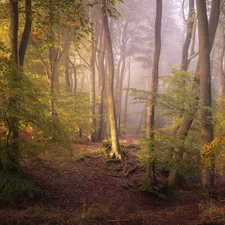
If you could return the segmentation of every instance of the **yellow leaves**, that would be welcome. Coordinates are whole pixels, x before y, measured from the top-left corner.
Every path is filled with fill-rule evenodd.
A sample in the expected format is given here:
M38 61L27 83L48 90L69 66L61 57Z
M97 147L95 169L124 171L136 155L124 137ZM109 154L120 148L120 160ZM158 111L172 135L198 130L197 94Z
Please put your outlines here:
M200 153L202 161L206 166L209 166L213 164L211 163L215 164L216 168L220 170L221 168L222 170L222 164L224 163L225 157L225 150L223 146L224 146L225 142L225 134L221 134L214 138L214 140L210 143L205 144L202 148Z

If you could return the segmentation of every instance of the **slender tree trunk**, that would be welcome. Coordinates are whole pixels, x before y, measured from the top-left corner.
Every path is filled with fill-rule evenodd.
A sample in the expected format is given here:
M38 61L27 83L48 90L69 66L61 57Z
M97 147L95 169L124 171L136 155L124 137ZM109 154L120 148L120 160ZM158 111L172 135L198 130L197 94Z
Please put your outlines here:
M107 58L108 62L107 90L108 111L109 117L111 134L112 148L111 153L111 157L115 157L119 159L123 158L122 157L121 153L120 148L117 130L116 121L116 116L115 105L113 89L114 77L114 62L113 55L111 38L108 23L107 7L106 0L102 0L102 12L103 20L104 30L106 41Z
M119 98L118 99L118 134L120 137L121 133L121 116L122 106L123 90L123 83L125 75L126 65L126 58L124 54L126 53L123 53L123 57L121 70L120 77L119 85L118 94Z
M122 36L121 44L120 57L117 69L116 89L116 99L117 117L118 122L117 120L118 135L120 136L121 134L120 128L121 124L121 113L122 107L121 109L122 99L122 94L123 82L125 74L126 66L126 55L125 57L126 48L127 32L128 22L126 22L124 26L124 28Z
M128 79L127 88L125 96L124 111L124 122L123 120L125 131L125 135L126 133L127 126L128 108L128 104L129 90L130 86L131 72L131 57L129 57L128 64Z
M32 17L31 19L32 13L31 0L25 0L25 14L26 18L25 25L21 41L19 49L19 64L22 68L24 64L25 55L28 44L29 39L32 25Z
M136 133L138 137L140 134L141 129L143 124L144 119L146 118L146 114L147 110L146 109L146 104L143 108L142 113L141 111L141 116L139 124L137 128L137 132Z
M225 96L225 79L224 62L225 46L225 39L224 28L222 31L223 40L222 41L222 47L220 51L219 57L218 61L219 59L219 78L220 82L219 97L219 108L222 108L224 105L224 99L223 99Z
M73 63L69 58L69 62L73 69L73 84L72 89L75 96L77 92L77 73L76 68L75 64L74 66L75 62Z
M90 121L91 129L89 137L92 142L95 142L96 128L95 108L95 72L96 54L96 47L94 43L94 33L92 33L92 47L90 61L90 69L91 67L90 76L90 101L89 99L90 105Z
M181 70L187 71L188 67L188 54L189 48L191 41L192 34L194 22L195 11L194 4L194 0L189 0L189 13L187 21L186 32L186 36L185 41L183 46L182 55Z
M65 75L66 85L69 91L72 91L71 82L72 84L71 80L70 71L69 63L70 65L69 51L69 47L65 53Z
M214 134L213 135L212 113L211 109L212 107L211 84L210 61L210 48L209 31L207 15L206 4L206 0L196 0L197 10L198 21L199 43L199 50L200 84L200 103L201 107L200 111L201 121L201 130L203 146L209 143L213 140ZM211 183L212 177L212 172L211 165L206 165L208 166L204 166L202 173L202 185L204 189L209 190L213 184ZM209 159L212 160L214 159Z
M192 34L194 22L194 17L195 13L194 8L194 0L189 0L189 12L187 21L190 21L187 23L186 30L186 36L183 47L182 51L181 70L187 71L190 60L188 60L188 53L191 41ZM178 181L178 173L175 169L171 169L169 173L167 185L167 191L168 196L172 196L174 191L175 191ZM182 158L183 153L183 149L180 149L176 148L175 151L176 164L179 165L179 163ZM177 131L176 132L177 137L179 134L179 127ZM185 81L182 81L182 85L185 85ZM174 119L178 119L177 117Z
M105 138L109 138L110 134L110 123L109 119L108 106L108 102L106 102L104 105L105 113L104 124L103 137ZM108 71L107 63L108 65L107 58L106 56L105 59L105 66L104 70L105 78L105 88L106 86L104 93L104 97L107 101L107 92L108 77L107 71ZM106 41L106 36L105 39ZM106 52L105 53L106 55Z
M105 71L104 64L105 52L104 33L102 32L100 40L100 44L99 48L98 57L99 71L98 69L99 81L99 85L98 104L98 111L99 119L97 129L96 139L97 141L101 141L103 138L104 117L104 99L105 81Z
M162 11L162 0L156 0L156 12L155 33L155 47L153 60L152 65L152 77L150 89L151 96L150 94L149 101L150 103L147 108L147 137L149 141L150 154L152 154L154 150L154 138L155 118L155 109L156 95L158 87L158 81L159 63L161 48L161 31ZM156 181L155 173L154 168L154 160L153 158L152 162L148 162L147 169L147 176L149 180L150 183Z

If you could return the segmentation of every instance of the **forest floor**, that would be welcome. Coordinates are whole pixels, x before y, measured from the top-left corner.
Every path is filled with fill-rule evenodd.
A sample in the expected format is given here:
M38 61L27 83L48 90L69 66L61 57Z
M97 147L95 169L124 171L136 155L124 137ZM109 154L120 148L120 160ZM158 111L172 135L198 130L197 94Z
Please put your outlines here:
M225 182L220 181L217 199L208 199L198 192L190 191L178 190L176 200L170 201L160 196L140 191L140 183L145 174L144 170L139 164L135 148L127 148L127 156L120 162L109 160L106 156L102 143L88 143L84 144L78 144L69 150L59 146L54 149L49 150L46 144L46 151L37 152L35 148L29 153L29 157L24 157L23 169L27 177L43 190L42 194L37 198L32 201L28 201L19 206L6 208L1 205L0 212L0 224L13 224L17 225L44 224L92 225L96 224L105 225L182 225L225 224ZM131 138L122 140L122 144L129 147L136 140Z

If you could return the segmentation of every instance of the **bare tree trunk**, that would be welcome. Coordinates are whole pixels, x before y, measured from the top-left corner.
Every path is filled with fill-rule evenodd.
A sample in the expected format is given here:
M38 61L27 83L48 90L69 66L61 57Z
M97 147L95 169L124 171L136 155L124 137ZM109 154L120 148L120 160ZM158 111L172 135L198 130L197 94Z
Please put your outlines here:
M106 102L104 105L105 112L104 125L103 136L104 138L108 138L110 135L110 123L109 118L108 107L108 103ZM106 56L105 59L105 66L104 70L105 78L105 87L106 87L104 91L104 97L107 101L107 89L108 77L107 71L108 71L107 63L108 65L107 58ZM106 38L105 39L106 41ZM106 55L106 52L105 53Z
M21 41L19 49L19 64L22 68L24 64L25 55L29 39L32 25L32 17L31 19L32 13L31 0L25 0L25 14L26 18L24 30Z
M194 22L195 11L194 6L194 0L189 0L189 11L186 29L186 36L182 51L182 55L181 70L187 71L188 67L188 54L189 48L191 41L192 34Z
M123 83L125 75L126 63L126 58L124 54L126 53L123 53L123 57L121 70L120 77L119 85L118 94L119 98L118 99L118 134L120 137L121 133L121 116L122 106L123 90Z
M225 74L224 67L223 63L224 63L225 45L225 36L224 29L222 29L223 42L222 45L223 46L220 51L219 57L218 61L219 59L219 78L220 82L219 97L219 108L222 108L224 105L224 101L223 99L225 95Z
M106 0L102 0L102 11L104 30L106 40L106 44L108 68L108 73L107 80L108 78L107 87L107 93L108 109L110 125L111 133L112 148L110 156L114 157L115 156L116 158L121 159L122 157L119 142L118 136L116 123L116 119L115 104L113 91L114 75L114 62L113 55L111 38L108 23L107 7Z
M211 84L210 61L210 46L209 31L207 15L206 4L206 0L196 0L197 11L198 21L199 43L199 67L200 73L200 103L201 107L200 111L201 119L201 130L203 146L209 143L213 140L214 136L212 120L212 113L211 109L212 107ZM209 190L213 186L212 179L213 172L212 168L213 164L204 166L202 173L202 185L204 189ZM213 159L210 159L212 164Z
M93 143L95 140L96 126L95 109L95 73L96 54L96 47L94 43L94 35L92 32L92 47L90 61L90 69L91 67L90 76L90 101L89 99L90 105L90 120L91 130L89 136L90 139Z
M98 60L99 68L98 72L99 78L99 85L98 104L98 111L99 119L97 128L96 139L97 141L101 141L103 138L104 117L104 99L105 81L105 71L104 64L105 52L104 33L102 32L101 34L99 50L98 55Z
M70 74L70 70L69 63L70 65L69 51L69 47L65 54L65 74L66 86L67 86L69 91L72 91L71 82L72 84Z
M152 153L154 150L154 138L155 118L155 109L156 95L158 87L158 79L159 63L161 48L161 31L162 11L162 0L156 0L156 12L155 33L155 47L153 60L152 65L152 78L151 82L150 91L151 94L149 98L149 104L147 108L147 137L149 140L149 151ZM147 176L149 180L150 183L156 181L155 173L154 168L154 160L153 158L152 162L148 162L147 169Z
M73 83L74 81L72 89L74 94L75 96L77 92L77 73L76 68L75 64L74 66L75 62L73 63L69 58L69 62L73 69Z
M141 116L139 124L137 128L137 132L136 133L138 137L140 134L141 129L143 124L144 119L146 118L146 114L147 110L146 109L146 104L143 108L142 113L141 111Z
M128 80L126 93L125 97L124 110L124 120L123 124L124 123L125 133L126 135L127 123L127 119L128 115L127 117L128 109L128 104L129 90L130 86L131 72L131 57L129 57L128 64Z
M122 99L122 95L123 81L125 76L126 64L126 58L125 54L126 50L127 32L128 22L126 22L124 26L121 43L120 57L119 64L117 70L116 89L116 99L117 117L118 120L117 123L118 134L120 137L121 133L120 129L121 123L121 113L122 107L121 109Z
M187 21L186 32L186 36L185 41L183 47L182 53L181 70L187 71L190 60L188 60L188 53L191 41L192 33L194 22L194 17L195 13L194 8L194 0L189 0L189 12ZM172 196L174 191L175 191L178 180L178 173L175 169L171 169L169 173L167 185L167 192L168 196ZM181 159L182 159L183 151L182 149L177 149L179 148L175 149L176 164L178 165ZM184 82L183 80L182 85L185 85L185 81ZM179 127L176 133L177 133L178 136L179 129Z

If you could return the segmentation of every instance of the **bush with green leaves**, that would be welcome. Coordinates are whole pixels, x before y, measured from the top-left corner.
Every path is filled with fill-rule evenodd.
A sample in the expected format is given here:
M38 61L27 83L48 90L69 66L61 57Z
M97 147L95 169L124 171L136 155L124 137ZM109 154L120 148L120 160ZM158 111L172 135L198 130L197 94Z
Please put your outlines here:
M200 174L200 168L199 168L201 144L200 125L199 115L193 110L193 102L196 98L198 94L198 87L194 84L193 75L191 72L181 71L183 70L172 69L172 75L161 79L161 83L163 86L163 92L158 93L154 93L156 96L156 102L148 102L149 97L152 93L143 90L131 89L131 92L134 98L134 102L137 103L153 104L157 107L156 112L156 118L160 121L163 117L165 121L170 121L163 125L165 126L159 128L155 127L154 132L154 139L149 140L147 139L142 140L141 149L138 153L138 156L143 166L147 166L147 164L154 162L158 170L163 171L168 171L172 169L176 170L181 176L185 178L187 184L191 184L192 179ZM184 140L176 138L176 132L182 121L184 115L194 119L192 126L187 136ZM178 164L176 153L181 150L183 157Z
M0 171L0 201L7 202L12 204L21 203L27 199L31 199L35 196L41 193L41 189L36 186L32 183L21 176L20 174L3 171Z

